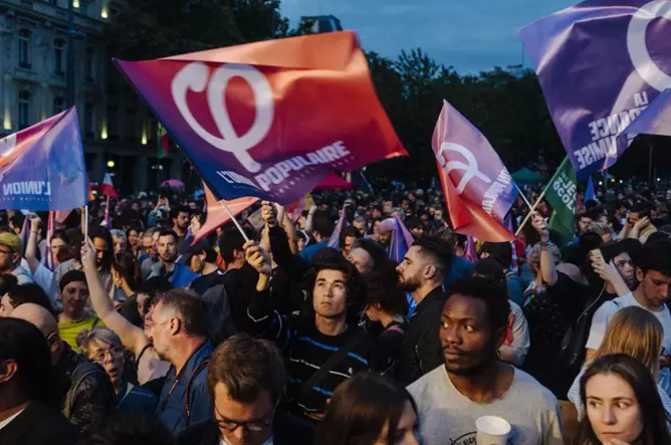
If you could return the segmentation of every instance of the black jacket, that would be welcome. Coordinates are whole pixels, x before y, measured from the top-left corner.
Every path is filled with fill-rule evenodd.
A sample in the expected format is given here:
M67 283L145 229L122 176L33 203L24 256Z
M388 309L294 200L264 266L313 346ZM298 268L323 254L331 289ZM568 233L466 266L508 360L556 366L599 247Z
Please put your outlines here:
M71 445L76 443L77 437L77 429L70 424L60 412L40 402L34 401L29 404L25 410L0 431L0 445Z
M220 445L220 440L218 428L215 422L209 421L205 421L194 425L178 435L177 440L178 445ZM298 445L297 442L290 439L291 435L290 429L285 426L283 421L276 417L273 426L273 445Z
M398 381L406 386L443 363L443 357L439 337L439 328L442 309L447 297L440 286L434 289L418 304L414 313L409 320L401 346L398 373Z
M89 361L83 356L73 351L67 344L63 343L66 349L53 370L53 383L51 387L53 406L61 409L66 418L82 432L86 433L104 421L111 412L114 406L115 398L114 390L107 375L102 367Z

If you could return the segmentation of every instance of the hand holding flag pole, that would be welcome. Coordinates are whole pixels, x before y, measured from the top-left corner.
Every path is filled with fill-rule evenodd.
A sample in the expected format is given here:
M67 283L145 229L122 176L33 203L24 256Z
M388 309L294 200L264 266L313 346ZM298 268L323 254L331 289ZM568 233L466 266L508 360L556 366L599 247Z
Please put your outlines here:
M574 211L571 206L569 201L563 201L562 197L557 195L560 193L570 193L575 201L575 190L574 186L575 182L575 175L569 162L569 158L565 157L548 183L543 190L541 194L537 199L527 215L517 230L515 235L517 236L525 226L529 219L534 213L536 208L550 190L554 186L553 194L551 197L555 203L562 201L568 212L570 213ZM564 189L571 186L571 182L574 184L573 185L572 193ZM553 205L554 211L558 210L559 205ZM571 181L570 179L571 173L573 176L573 180Z
M532 206L531 205L529 211L515 233L515 237L517 237L523 229L529 220L531 216L535 213L535 210L538 205L543 199L552 181L550 181L546 186L542 192Z

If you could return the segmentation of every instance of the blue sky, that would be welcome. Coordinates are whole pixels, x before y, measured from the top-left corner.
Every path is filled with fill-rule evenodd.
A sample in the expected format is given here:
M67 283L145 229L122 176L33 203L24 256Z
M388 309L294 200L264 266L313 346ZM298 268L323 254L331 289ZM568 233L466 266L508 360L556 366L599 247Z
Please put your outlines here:
M341 20L343 27L357 32L364 48L394 59L404 49L421 48L433 58L446 66L452 65L459 73L475 73L498 66L502 67L529 62L527 57L522 58L522 47L517 35L519 28L543 16L577 3L576 0L370 0L281 0L281 12L290 19L292 27L296 25L302 15L333 14Z

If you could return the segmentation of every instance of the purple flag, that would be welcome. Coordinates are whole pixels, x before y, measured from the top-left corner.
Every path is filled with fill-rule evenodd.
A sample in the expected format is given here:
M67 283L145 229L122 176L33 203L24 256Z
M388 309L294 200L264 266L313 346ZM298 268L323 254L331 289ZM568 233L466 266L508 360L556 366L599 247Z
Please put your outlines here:
M667 0L590 0L565 9L531 24L521 30L520 36L534 64L553 120L563 144L580 179L599 169L604 170L613 165L640 132L671 135L671 121L652 123L658 116L668 94L659 95L671 86L671 3Z
M0 139L0 209L25 209L45 211L50 210L64 210L80 207L86 203L88 183L76 109L71 108L23 130Z
M346 222L346 204L341 210L339 219L334 230L331 235L327 244L330 248L340 249L340 237L343 229L344 229Z
M394 221L394 227L389 249L389 257L393 262L397 264L401 262L410 246L414 243L414 238L410 232L403 223L398 216L394 215L393 219Z
M517 193L511 176L494 149L484 135L465 117L447 101L443 101L443 107L433 137L433 146L439 168L439 175L453 186L455 193L475 207L479 207L489 216L501 225L516 199ZM496 232L486 220L479 218L468 223L481 227L480 232L491 233ZM456 212L450 215L456 230L462 226L456 222L458 218ZM487 239L487 236L478 236L479 239Z

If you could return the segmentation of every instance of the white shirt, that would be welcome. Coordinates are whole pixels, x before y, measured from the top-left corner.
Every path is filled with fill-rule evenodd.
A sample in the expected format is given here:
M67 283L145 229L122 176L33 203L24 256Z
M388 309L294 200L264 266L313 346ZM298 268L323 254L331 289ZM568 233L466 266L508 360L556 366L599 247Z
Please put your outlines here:
M495 415L505 418L512 426L512 432L507 444L514 445L563 445L563 441L559 418L559 406L553 394L528 374L518 369L514 369L513 382L502 398L489 403L477 403L462 394L455 388L442 364L407 387L417 404L422 443L426 445L470 445L476 442L476 419L485 415Z
M587 342L586 348L595 350L599 348L604 338L609 321L616 312L623 308L633 306L639 307L648 311L656 317L662 325L663 329L662 350L662 354L667 355L671 355L671 313L665 304L658 311L653 311L641 305L635 298L632 292L630 292L625 295L603 303L595 313L593 317ZM660 370L659 379L659 383L667 394L671 394L671 371L667 368Z
M504 353L511 357L512 363L516 366L522 366L522 365L530 347L530 339L528 327L528 323L525 317L522 309L518 304L511 300L509 301L511 311L509 315L506 338L504 339L504 343L500 346L499 351Z
M7 425L8 425L26 409L26 407L24 407L24 408L20 410L6 419L0 421L0 430L4 429Z

